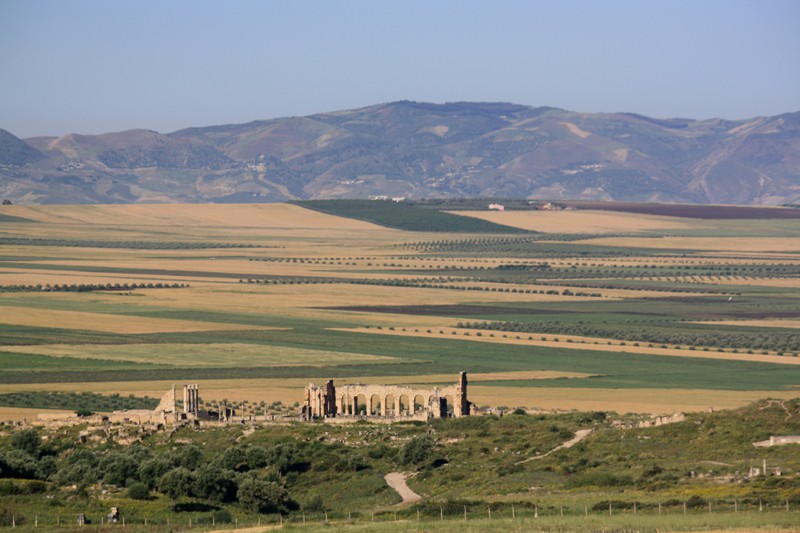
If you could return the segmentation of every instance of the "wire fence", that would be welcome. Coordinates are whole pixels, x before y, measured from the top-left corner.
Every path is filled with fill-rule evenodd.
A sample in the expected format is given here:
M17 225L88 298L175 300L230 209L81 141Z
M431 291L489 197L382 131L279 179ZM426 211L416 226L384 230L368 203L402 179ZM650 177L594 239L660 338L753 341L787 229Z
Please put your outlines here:
M605 501L589 506L541 504L467 504L452 502L440 504L433 502L391 510L372 510L297 512L286 514L241 515L233 516L223 508L208 512L181 512L166 516L146 516L142 513L125 513L123 508L116 519L102 513L54 514L6 513L0 516L0 527L26 529L64 529L87 528L92 529L122 526L122 529L164 529L175 530L248 528L262 526L307 525L344 526L350 524L408 522L443 522L481 520L520 521L559 519L593 519L667 517L694 517L714 515L725 515L735 523L737 517L774 515L784 512L800 525L800 506L786 500L782 503L757 501L700 502L688 500L683 502L671 501L664 503L648 503L617 501Z

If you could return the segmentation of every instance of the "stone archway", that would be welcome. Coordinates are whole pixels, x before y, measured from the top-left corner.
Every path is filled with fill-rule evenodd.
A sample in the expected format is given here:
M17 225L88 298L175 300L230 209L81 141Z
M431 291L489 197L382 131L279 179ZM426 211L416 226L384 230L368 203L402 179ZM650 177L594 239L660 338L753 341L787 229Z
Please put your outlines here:
M397 405L397 397L393 393L389 393L384 397L383 402L383 408L382 412L383 416L399 416L399 409Z
M413 414L414 412L412 409L413 405L411 405L408 395L402 393L399 397L399 411L398 415L402 416L403 415Z
M368 414L368 408L369 408L366 395L362 393L355 396L355 410L354 414L355 416Z
M426 408L429 404L428 402L422 394L415 394L413 401L413 410L415 413L420 411Z
M349 416L353 415L353 399L349 393L346 393L340 397L340 404L341 408L340 413L343 415Z
M370 398L370 402L368 412L369 415L376 416L380 416L381 414L382 402L382 398L377 394L372 394Z

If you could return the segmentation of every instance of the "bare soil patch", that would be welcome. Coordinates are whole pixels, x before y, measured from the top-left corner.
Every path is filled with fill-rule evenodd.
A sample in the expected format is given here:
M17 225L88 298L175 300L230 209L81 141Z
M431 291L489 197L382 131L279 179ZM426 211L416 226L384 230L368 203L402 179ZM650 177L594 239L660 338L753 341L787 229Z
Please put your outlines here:
M406 482L406 479L411 476L407 473L397 472L393 472L383 476L388 485L400 495L403 503L415 502L420 500L421 496L416 493L409 488Z

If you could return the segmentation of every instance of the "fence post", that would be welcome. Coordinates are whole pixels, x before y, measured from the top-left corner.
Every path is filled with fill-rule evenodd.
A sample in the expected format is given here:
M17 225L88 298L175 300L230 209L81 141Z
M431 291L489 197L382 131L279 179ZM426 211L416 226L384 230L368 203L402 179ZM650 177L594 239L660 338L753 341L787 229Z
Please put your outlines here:
M416 511L417 516L417 520L419 523L420 519L420 512L418 508Z
M613 512L612 514L612 505L610 501L609 502L609 516L612 516Z
M738 513L738 500L735 500L734 505L734 512L737 513Z
M637 513L637 505L635 501L633 504L633 510L635 516Z
M488 511L488 518L491 519L491 508L489 507L487 507Z
M394 514L394 521L397 522L397 512L395 509Z
M687 514L687 506L686 502L683 502L683 511L684 515Z
M466 522L467 518L467 509L465 505L464 507L464 519Z
M190 516L189 518L189 528L193 527L192 526L192 520Z
M303 521L304 525L306 522L306 517L304 511L302 515Z
M660 516L662 513L662 505L659 501L658 508L658 512Z
M15 528L16 526L15 517L16 516L12 514L12 528Z
M763 504L762 499L759 499L759 512L762 512L763 510Z
M787 497L785 504L786 506L786 510L788 513L789 509L789 501Z
M35 518L35 527L38 527L38 515L36 515Z
M538 505L535 505L535 511L534 518L538 518Z
M327 524L328 520L328 517L327 510L323 511L325 512L325 521Z
M564 515L563 509L563 505L561 505L560 508L560 516L563 517Z
M372 510L371 513L371 521L374 522L374 510Z
M713 513L712 512L712 505L710 501L708 503L709 514Z
M584 508L585 512L585 516L588 517L588 506L585 506Z
M515 509L513 503L512 505L512 520L516 519L515 518Z
M443 507L440 506L440 521L443 521Z

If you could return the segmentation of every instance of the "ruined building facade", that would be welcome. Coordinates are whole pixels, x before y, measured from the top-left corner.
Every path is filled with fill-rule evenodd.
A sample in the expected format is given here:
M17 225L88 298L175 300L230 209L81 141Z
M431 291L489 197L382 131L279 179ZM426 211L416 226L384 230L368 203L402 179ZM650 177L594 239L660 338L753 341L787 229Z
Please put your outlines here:
M320 419L345 421L359 418L391 420L428 420L432 418L457 417L470 415L471 403L467 398L467 372L460 372L457 383L451 386L423 389L404 386L355 384L334 386L333 380L328 380L323 388L310 383L306 386L303 410L303 417L307 420Z

